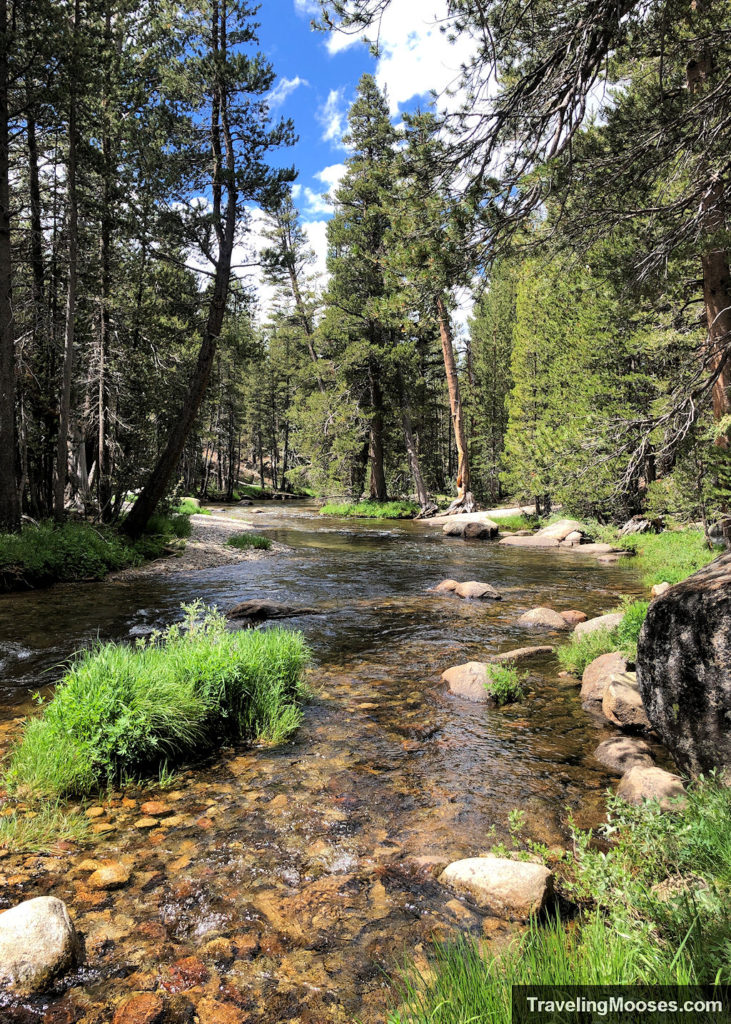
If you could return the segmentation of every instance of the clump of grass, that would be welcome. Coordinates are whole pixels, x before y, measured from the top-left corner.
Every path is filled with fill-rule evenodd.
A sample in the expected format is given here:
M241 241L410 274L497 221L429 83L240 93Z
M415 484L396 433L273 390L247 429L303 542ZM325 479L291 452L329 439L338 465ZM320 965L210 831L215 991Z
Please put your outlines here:
M558 648L557 655L563 669L577 675L581 675L588 664L602 654L618 651L624 653L629 661L634 661L637 654L637 643L642 625L646 616L649 602L640 600L625 599L620 609L624 611L624 616L620 624L613 629L602 629L583 635L572 633L569 639Z
M59 802L40 804L38 809L25 812L14 809L11 814L0 817L0 847L12 852L50 852L60 840L82 843L90 838L90 821L79 809L67 810Z
M705 779L689 787L684 814L665 814L655 805L629 807L613 797L606 833L612 844L606 853L595 848L589 832L574 832L575 856L569 875L560 884L566 893L582 902L578 918L566 924L556 915L542 923L533 918L527 931L502 954L490 955L469 939L434 946L431 969L425 976L409 966L395 986L400 1006L389 1015L389 1024L465 1024L479 1021L510 1024L513 985L726 984L731 976L731 915L729 911L731 888L731 791L716 779Z
M87 794L143 768L156 770L162 762L170 764L228 741L242 739L276 743L284 739L298 726L301 714L299 704L305 692L301 676L310 654L301 633L281 629L229 632L222 614L197 602L185 607L185 621L134 645L102 643L78 655L40 715L27 722L20 742L13 750L5 782L13 790L54 796Z
M519 513L514 513L507 515L495 515L494 520L501 529L514 530L535 529L539 521L535 516L530 516Z
M200 506L196 499L187 496L180 499L174 511L179 515L191 516L192 515L211 515L211 511Z
M272 547L272 542L270 538L255 534L247 533L233 534L226 542L227 545L243 550L251 548L255 549L268 550Z
M668 531L658 534L644 534L627 540L633 540L637 556L636 563L648 588L663 581L673 584L680 582L710 562L719 553L708 546L701 530Z
M365 500L360 502L350 503L338 503L330 502L321 507L320 514L344 517L352 517L376 519L396 519L413 518L419 511L418 504L408 501L383 501Z
M490 698L499 706L518 701L524 696L525 676L521 677L516 667L510 664L487 664L487 680L485 684L485 688Z
M185 538L189 537L191 532L191 526L189 514L185 513L170 516L163 513L154 513L149 519L145 527L145 533L152 536Z

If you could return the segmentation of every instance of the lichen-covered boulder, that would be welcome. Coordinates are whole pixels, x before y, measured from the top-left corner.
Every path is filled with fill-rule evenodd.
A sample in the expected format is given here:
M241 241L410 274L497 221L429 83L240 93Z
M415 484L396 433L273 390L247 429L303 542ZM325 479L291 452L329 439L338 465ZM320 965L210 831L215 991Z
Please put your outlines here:
M651 602L638 642L637 673L640 690L650 722L670 751L679 767L693 775L731 766L731 552L722 555L684 581L675 585Z
M79 960L81 945L65 904L59 898L46 896L28 900L0 914L0 988L7 988L22 993L40 992L47 988L53 978L76 965Z

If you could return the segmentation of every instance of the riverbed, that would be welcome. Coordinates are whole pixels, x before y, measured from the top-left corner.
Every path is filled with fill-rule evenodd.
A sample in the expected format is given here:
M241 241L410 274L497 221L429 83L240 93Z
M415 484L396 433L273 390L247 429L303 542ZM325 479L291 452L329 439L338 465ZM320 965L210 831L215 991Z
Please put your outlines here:
M562 677L552 655L531 663L527 700L497 710L447 696L439 678L445 668L529 643L557 643L559 634L531 633L516 623L521 613L540 604L597 614L615 607L621 594L643 593L629 559L609 566L574 551L523 549L446 537L429 523L352 521L320 516L307 503L269 504L216 513L233 521L252 522L278 545L264 557L178 573L171 561L161 573L0 597L0 737L11 738L35 691L50 687L73 651L98 639L132 640L181 617L180 603L200 599L224 609L240 601L261 597L317 609L284 623L303 632L315 655L303 725L292 741L277 749L228 749L181 771L164 787L131 785L92 804L98 833L93 848L0 859L0 909L40 894L64 898L86 943L86 964L41 1000L0 1008L2 1021L108 1024L121 1000L134 992L162 990L182 1022L193 1005L202 1024L382 1022L393 993L386 981L408 954L424 964L430 940L467 932L494 944L510 940L511 926L483 914L439 885L430 871L435 864L487 852L494 843L511 841L507 818L514 808L525 812L525 836L557 848L568 844L570 814L587 827L603 819L605 792L612 780L591 754L610 731L581 708L576 681ZM131 868L130 882L115 891L90 891L83 862L89 858L117 860ZM500 591L500 602L467 601L428 590L446 577L488 582ZM153 799L167 807L155 828L138 828L141 804Z

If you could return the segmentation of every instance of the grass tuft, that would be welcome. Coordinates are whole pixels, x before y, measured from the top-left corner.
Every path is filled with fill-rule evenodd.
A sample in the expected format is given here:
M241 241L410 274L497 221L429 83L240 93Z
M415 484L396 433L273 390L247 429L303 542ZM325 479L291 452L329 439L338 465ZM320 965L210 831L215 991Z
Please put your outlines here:
M514 665L488 664L487 669L487 680L485 688L489 696L499 706L521 700L524 696L525 676L521 677Z
M188 496L181 498L174 511L179 515L191 516L192 515L211 515L210 510L201 507L197 500L191 497Z
M24 812L16 810L0 818L0 849L5 849L12 853L35 852L50 852L59 840L81 843L88 841L91 831L89 819L78 809L66 810L56 801L50 804L42 804L37 811Z
M185 621L134 645L103 643L79 654L39 715L26 723L21 740L13 750L5 782L12 790L40 795L86 795L141 769L158 772L158 768L233 740L244 739L275 743L285 739L300 723L299 702L305 694L301 676L310 654L301 633L281 629L230 632L222 615L198 602L184 607Z
M340 503L330 502L321 507L320 514L342 517L353 517L375 519L400 519L413 518L419 511L419 505L409 501L383 501L366 500L354 503Z
M624 613L624 617L619 626L612 630L602 629L583 635L572 633L569 639L558 648L557 655L563 669L579 676L591 661L603 654L618 651L623 652L629 661L634 661L637 654L637 640L649 606L647 601L625 599L621 609Z
M272 547L272 542L270 538L259 535L249 533L233 534L226 542L227 545L243 550L251 548L255 549L268 550Z

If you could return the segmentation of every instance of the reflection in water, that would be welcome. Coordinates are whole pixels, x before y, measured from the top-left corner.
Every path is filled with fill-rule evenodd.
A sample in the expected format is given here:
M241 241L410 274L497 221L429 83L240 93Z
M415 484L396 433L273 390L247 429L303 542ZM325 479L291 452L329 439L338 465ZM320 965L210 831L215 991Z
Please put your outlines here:
M498 710L455 701L439 685L440 672L451 665L530 642L515 620L527 608L542 604L597 613L616 605L618 594L639 592L630 566L600 566L590 557L447 538L425 524L321 520L307 508L290 506L256 516L256 527L291 548L289 553L190 574L57 588L0 598L0 715L6 722L28 709L28 694L56 678L70 653L97 638L132 638L179 617L179 603L199 597L223 607L255 596L318 607L320 614L290 621L305 633L316 655L310 679L315 692L296 739L278 750L229 750L179 775L176 790L160 794L168 809L159 826L147 831L135 826L148 790L114 794L101 821L111 826L92 854L125 861L134 869L128 886L113 893L88 891L80 865L89 854L0 860L4 907L43 892L66 899L87 939L87 967L47 1004L4 1009L8 1020L109 1021L121 995L153 988L231 1004L246 1022L384 1020L385 976L408 952L420 956L428 939L456 928L493 937L503 926L455 900L432 879L428 864L478 854L507 836L507 814L517 806L527 813L527 834L550 845L565 842L568 809L586 821L597 821L608 777L590 755L604 733L581 709L575 684L559 678L553 658L533 665L527 702ZM485 580L501 590L502 602L467 602L426 591L444 577Z

